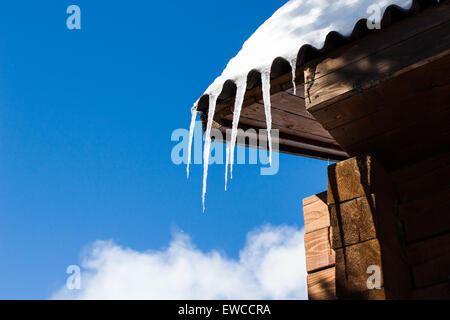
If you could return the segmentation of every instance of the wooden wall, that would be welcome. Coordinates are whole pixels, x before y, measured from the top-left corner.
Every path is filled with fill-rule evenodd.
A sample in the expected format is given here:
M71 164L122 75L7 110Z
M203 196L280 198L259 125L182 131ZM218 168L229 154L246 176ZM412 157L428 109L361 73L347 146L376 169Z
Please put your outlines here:
M413 299L450 299L449 283L450 269L450 153L445 153L420 162L391 173L395 180L398 192L397 203L397 208L403 231L402 235L411 272L411 282L413 290Z

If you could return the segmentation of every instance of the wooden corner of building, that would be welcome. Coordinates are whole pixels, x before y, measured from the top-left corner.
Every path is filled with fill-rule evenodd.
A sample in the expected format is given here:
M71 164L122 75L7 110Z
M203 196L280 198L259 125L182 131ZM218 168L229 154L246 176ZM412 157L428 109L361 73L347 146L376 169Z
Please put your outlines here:
M304 200L305 240L306 261L308 276L308 290L310 299L403 299L411 296L410 271L406 262L405 251L399 236L401 232L395 210L393 189L391 179L378 162L370 156L360 156L329 166L329 191Z
M359 156L330 166L328 171L329 177L328 200L332 233L332 247L336 254L336 288L337 296L341 299L379 299L383 297L387 299L399 299L408 298L410 294L410 277L403 246L399 236L401 232L395 210L393 186L392 180L383 168L372 156ZM369 285L373 282L376 288L383 289L383 293L375 293Z

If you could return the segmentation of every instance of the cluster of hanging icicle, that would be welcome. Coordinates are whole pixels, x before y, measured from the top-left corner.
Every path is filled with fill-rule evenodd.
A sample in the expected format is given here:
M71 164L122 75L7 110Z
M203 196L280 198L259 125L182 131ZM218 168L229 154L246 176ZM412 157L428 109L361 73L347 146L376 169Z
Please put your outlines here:
M236 93L231 136L231 140L226 142L225 188L225 192L227 190L228 176L233 179L234 151L236 146L239 122L245 95L247 88L247 76L242 76L235 81L237 89ZM218 98L223 85L218 85L215 90L212 89L208 91L209 99L209 106L206 131L205 132L205 139L203 159L203 184L202 195L203 213L206 208L205 204L206 202L207 180L211 147L211 131ZM261 69L261 80L268 139L270 165L272 165L272 151L273 147L271 134L272 128L271 103L270 92L270 67ZM198 100L191 109L191 118L188 149L187 176L189 180L189 173L192 155L192 146L196 120L198 112ZM294 94L296 94L296 60L294 57L290 62L292 70L292 79Z

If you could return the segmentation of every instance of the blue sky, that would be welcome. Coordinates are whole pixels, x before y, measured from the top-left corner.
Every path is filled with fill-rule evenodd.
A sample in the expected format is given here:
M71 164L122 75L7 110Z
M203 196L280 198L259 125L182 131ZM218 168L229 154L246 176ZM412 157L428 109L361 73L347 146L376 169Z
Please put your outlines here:
M185 166L174 166L170 157L174 143L169 140L174 129L189 127L190 107L239 50L243 43L284 1L117 1L1 1L0 8L0 299L46 299L65 283L67 266L79 263L82 249L97 240L107 240L140 251L168 246L173 230L183 230L202 251L215 249L232 258L237 257L249 231L264 224L302 226L301 199L326 189L326 162L284 155L280 156L280 173L274 176L259 176L259 166L237 166L228 192L223 192L224 166L211 166L209 175L206 214L202 214L201 192L202 168L194 165L189 182L185 176ZM66 27L66 8L71 4L80 5L82 12L82 31L69 31Z

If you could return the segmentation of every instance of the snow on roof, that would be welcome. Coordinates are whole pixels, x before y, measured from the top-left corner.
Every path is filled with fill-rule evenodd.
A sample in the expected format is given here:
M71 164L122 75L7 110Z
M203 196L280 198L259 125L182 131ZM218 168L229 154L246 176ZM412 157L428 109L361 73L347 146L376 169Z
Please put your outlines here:
M234 58L230 60L222 75L218 77L205 93L209 94L214 93L219 94L226 80L232 80L236 82L242 77L246 76L253 69L260 71L270 68L275 58L281 57L292 63L297 57L299 49L306 44L318 48L322 48L329 33L333 31L349 37L359 19L368 19L376 23L380 23L386 8L392 5L396 5L403 9L410 9L414 0L290 0L270 17L244 44L241 50Z

